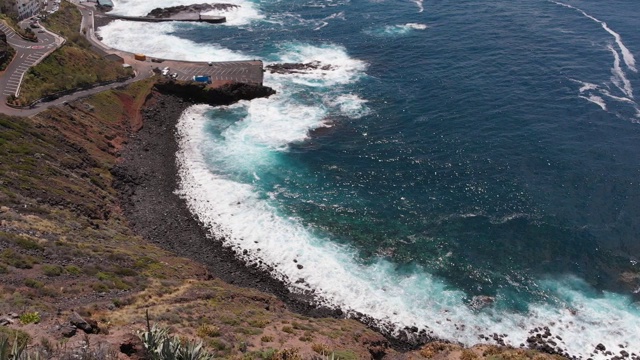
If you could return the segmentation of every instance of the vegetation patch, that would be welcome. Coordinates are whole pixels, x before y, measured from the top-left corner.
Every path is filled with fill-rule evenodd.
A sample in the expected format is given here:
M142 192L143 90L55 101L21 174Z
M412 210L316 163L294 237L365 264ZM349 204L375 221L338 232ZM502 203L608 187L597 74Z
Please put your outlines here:
M23 324L39 323L41 319L40 314L37 312L27 312L20 315L20 322Z
M15 51L12 47L5 43L0 42L0 71L4 71L9 64L10 64L12 60L15 55Z

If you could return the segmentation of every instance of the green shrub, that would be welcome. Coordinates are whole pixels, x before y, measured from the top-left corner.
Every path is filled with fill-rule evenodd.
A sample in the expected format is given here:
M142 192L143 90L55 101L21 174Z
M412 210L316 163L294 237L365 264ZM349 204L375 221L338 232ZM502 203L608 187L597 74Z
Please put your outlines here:
M66 272L71 275L78 275L82 273L82 270L78 267L74 265L69 265L65 267Z
M43 265L42 268L44 275L51 277L58 276L62 275L64 269L60 266L56 265Z
M271 348L260 351L257 355L259 358L260 359L266 360L270 360L274 359L275 353L276 355L277 350Z
M319 343L313 343L311 347L313 351L317 353L322 355L326 355L330 353L331 349L325 344Z
M19 318L21 323L24 324L36 323L36 324L40 322L41 318L38 312L29 312L21 314Z
M333 357L337 360L358 360L357 356L353 351L349 350L338 350L340 351L336 351L333 353Z
M209 343L210 346L219 351L225 350L227 346L226 342L223 341L219 339L212 339Z
M16 245L26 250L42 250L45 248L39 243L31 239L25 238L24 237L16 236L14 241Z
M40 289L44 287L44 285L42 282L35 279L30 278L26 278L24 282L25 286L36 289Z
M220 330L218 327L204 324L199 327L197 331L197 335L202 338L209 337L217 337L221 335Z
M272 342L274 340L273 336L265 335L264 334L261 338L261 342Z
M5 262L9 265L19 269L32 269L34 261L32 258L24 256L16 252L11 249L7 249L0 253L0 257L3 258Z

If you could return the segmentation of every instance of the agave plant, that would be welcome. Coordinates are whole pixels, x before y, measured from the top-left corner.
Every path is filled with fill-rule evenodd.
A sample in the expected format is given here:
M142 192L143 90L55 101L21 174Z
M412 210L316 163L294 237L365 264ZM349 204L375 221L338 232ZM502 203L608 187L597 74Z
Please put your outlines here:
M11 346L8 337L0 337L0 360L39 360L40 356L39 352L32 352L26 351L26 344L20 344L17 337L16 337Z
M214 357L208 353L204 350L202 342L193 342L189 341L185 343L180 349L179 360L209 360Z
M209 360L214 357L204 350L202 342L195 342L187 341L183 342L177 337L170 336L167 329L160 328L155 325L152 327L148 327L148 331L139 333L139 335L149 355L152 360Z

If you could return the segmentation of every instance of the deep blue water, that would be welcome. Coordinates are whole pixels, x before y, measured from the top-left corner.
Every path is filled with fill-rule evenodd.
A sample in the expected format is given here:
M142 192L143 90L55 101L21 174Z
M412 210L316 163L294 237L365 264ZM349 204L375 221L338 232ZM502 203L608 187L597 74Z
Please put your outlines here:
M585 309L585 314L608 314L614 310L588 304L620 295L630 322L638 313L640 270L637 263L640 252L640 112L635 92L640 91L640 78L632 60L640 55L640 2L635 0L554 2L541 0L424 1L422 13L413 1L280 1L253 2L262 17L234 27L212 28L183 24L164 31L171 36L190 41L194 49L210 44L269 63L318 60L334 69L323 74L266 75L265 84L278 88L278 98L263 102L209 111L204 154L212 174L238 184L246 184L280 219L290 219L319 241L338 244L351 251L355 265L375 270L382 258L391 267L383 269L390 276L432 277L443 287L423 289L432 297L447 299L451 290L467 305L475 295L495 296L494 310L502 314L526 314L535 305ZM628 337L638 326L602 323L603 328L616 325ZM594 337L584 341L590 346L601 340ZM260 237L278 236L266 230ZM578 291L567 296L566 287Z
M336 21L317 31L306 25L283 28L256 25L245 48L236 38L224 46L253 53L256 34L266 48L279 41L328 42L345 46L350 56L367 62L367 77L348 88L368 101L373 114L357 120L337 119L334 129L293 145L283 158L284 167L273 168L268 181L258 184L267 192L277 185L287 187L289 194L278 199L287 211L336 235L341 241L356 245L364 259L392 249L394 263L419 263L472 295L495 293L507 274L520 279L516 283L528 284L531 277L569 273L580 275L596 288L621 290L616 276L623 270L638 271L629 260L637 260L640 250L638 223L640 216L640 160L637 106L605 98L607 111L579 97L580 80L610 88L613 95L624 96L610 81L613 57L607 46L616 46L614 37L594 21L575 10L547 1L461 1L426 4L426 12L418 13L413 2L348 3L326 8L292 5L286 10L307 19L321 19L343 10L345 21ZM630 50L640 49L638 2L620 1L603 6L596 3L571 3L615 29ZM382 26L411 23L428 24L428 29L403 35L370 35ZM637 73L623 69L633 87L640 85ZM262 9L282 14L282 1ZM444 264L436 259L449 252L453 253ZM330 209L335 204L351 209L347 212ZM302 180L295 175L302 171L307 172Z

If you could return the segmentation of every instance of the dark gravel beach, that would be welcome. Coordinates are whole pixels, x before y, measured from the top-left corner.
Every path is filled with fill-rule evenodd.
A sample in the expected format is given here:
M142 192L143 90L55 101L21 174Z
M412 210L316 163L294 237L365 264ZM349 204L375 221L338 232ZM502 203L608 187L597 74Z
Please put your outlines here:
M193 217L184 200L174 193L177 188L177 168L175 155L178 149L175 133L175 127L183 111L194 103L183 100L193 98L193 90L187 86L177 89L161 85L162 93L154 92L142 111L143 128L131 136L121 155L121 163L112 169L115 179L114 187L120 192L121 204L131 226L136 233L174 253L201 262L207 266L210 276L219 278L228 283L240 286L253 288L275 295L285 302L290 309L303 315L317 317L344 317L343 311L314 305L312 295L292 293L282 282L271 277L266 270L248 265L237 259L232 249L223 246L223 240L209 235L203 225ZM414 328L402 329L395 337L389 336L389 330L395 327L391 324L381 324L363 314L349 314L354 318L379 331L386 328L382 333L386 335L391 346L397 350L407 350L436 339L428 332ZM264 92L264 88L241 87L227 93L223 91L213 102L220 103L220 99L228 96L247 99L247 94Z
M181 113L191 104L175 96L155 93L142 113L144 127L132 136L122 154L122 162L112 170L117 179L115 186L120 192L122 206L134 230L140 235L170 251L206 264L211 275L231 284L255 288L262 291L274 294L285 301L293 310L311 316L339 316L341 312L309 305L309 297L291 293L281 282L274 279L265 271L247 266L236 258L232 250L222 246L221 239L210 238L199 222L193 218L184 201L173 192L177 187L177 168L175 158L177 146L174 130Z

